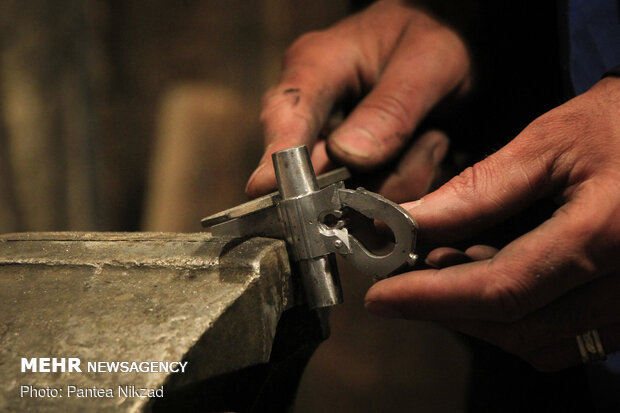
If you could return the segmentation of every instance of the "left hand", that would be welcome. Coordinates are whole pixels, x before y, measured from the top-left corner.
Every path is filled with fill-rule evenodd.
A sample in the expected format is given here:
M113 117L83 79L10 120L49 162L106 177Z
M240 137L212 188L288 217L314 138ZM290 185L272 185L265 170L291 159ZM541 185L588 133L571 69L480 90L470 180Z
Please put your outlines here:
M474 232L498 223L541 197L557 197L562 203L552 217L530 232L518 238L499 251L478 246L465 252L474 262L461 263L436 270L413 271L377 283L367 292L366 303L368 310L379 315L438 321L458 330L485 340L521 357L540 370L549 371L562 369L581 362L575 339L576 335L597 328L607 354L620 350L620 78L605 78L585 93L538 118L504 148L460 174L436 191L415 202L403 205L418 222L422 240L447 242L464 238ZM430 261L440 264L463 255L451 250L438 250L431 254Z

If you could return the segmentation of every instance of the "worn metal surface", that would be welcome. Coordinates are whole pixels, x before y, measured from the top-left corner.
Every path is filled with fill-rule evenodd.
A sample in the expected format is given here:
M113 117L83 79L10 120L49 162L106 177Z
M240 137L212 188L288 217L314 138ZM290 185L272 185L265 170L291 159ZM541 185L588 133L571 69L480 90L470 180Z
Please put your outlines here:
M0 236L0 364L2 371L0 386L0 411L120 411L130 412L150 410L153 405L148 398L67 398L44 398L20 397L20 385L61 388L71 385L87 388L115 388L120 385L155 388L163 386L167 395L226 373L269 361L278 321L283 311L292 305L291 275L283 241L256 238L234 244L224 239L213 239L209 234L115 233L27 233ZM20 373L20 357L80 357L84 368L87 361L188 361L185 373Z
M376 279L384 278L405 265L414 265L417 259L414 249L416 241L417 225L410 215L401 207L378 194L359 188L355 190L346 189L341 180L321 188L315 176L307 146L297 146L272 153L272 159L279 192L266 198L270 201L257 200L238 206L203 219L202 223L215 235L237 237L266 236L285 240L290 257L299 273L308 306L312 308L323 308L342 302L342 294L336 266L332 264L334 254L341 255L361 272ZM393 242L381 252L371 250L354 234L361 229L360 220L350 219L355 213L371 226L366 226L374 231L374 220L382 221L392 232Z
M308 305L312 308L319 308L332 306L343 302L343 295L335 258L325 250L320 228L317 232L317 226L325 227L319 220L320 208L315 200L314 194L318 192L319 188L308 150L304 145L274 152L272 159L279 192L282 199L278 212L279 216L285 223L285 237L291 256L298 264L299 272Z
M276 205L280 197L280 192L276 191L234 207L217 213L205 218L201 220L203 227L208 227L253 213ZM335 183L349 179L351 175L347 168L341 167L317 176L316 178L319 188L324 188Z

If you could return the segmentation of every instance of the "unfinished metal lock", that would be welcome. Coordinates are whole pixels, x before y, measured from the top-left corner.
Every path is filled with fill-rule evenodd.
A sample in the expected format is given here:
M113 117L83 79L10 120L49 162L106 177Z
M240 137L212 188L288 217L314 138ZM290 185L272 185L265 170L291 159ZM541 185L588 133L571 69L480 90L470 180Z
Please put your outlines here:
M383 278L405 264L413 265L417 257L414 252L416 238L417 224L403 208L379 195L361 188L355 190L345 189L343 181L351 176L345 168L339 168L316 178L306 146L299 146L274 153L272 157L279 191L213 215L202 220L202 225L209 228L214 236L246 237L259 236L282 239L286 241L292 261L297 264L308 306L314 308L331 306L342 302L342 293L334 254L340 254L361 272L375 278ZM352 209L372 220L382 220L391 230L394 237L393 249L384 255L378 255L368 250L348 229L346 220L342 219L346 209Z

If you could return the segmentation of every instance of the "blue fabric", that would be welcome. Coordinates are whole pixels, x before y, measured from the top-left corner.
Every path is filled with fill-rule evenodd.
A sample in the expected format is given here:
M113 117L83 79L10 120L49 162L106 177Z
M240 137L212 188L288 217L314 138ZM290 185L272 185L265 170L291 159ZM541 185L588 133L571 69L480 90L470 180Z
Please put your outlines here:
M586 91L599 80L602 74L620 63L620 0L569 0L568 8L570 52L569 58L571 79L575 94L580 94ZM592 363L586 367L590 387L597 412L620 412L620 352L608 356L607 361Z
M600 413L613 412L620 412L620 351L607 356L607 360L586 365L586 369L589 386L596 412Z
M570 62L571 78L575 94L582 94L598 81L603 73L620 63L620 13L618 0L569 0L568 16L569 20Z

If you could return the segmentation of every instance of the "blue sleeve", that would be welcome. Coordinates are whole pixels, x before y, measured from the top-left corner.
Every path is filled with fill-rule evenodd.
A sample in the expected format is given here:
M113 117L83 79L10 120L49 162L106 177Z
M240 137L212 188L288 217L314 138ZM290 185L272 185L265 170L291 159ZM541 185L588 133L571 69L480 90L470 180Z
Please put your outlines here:
M620 9L618 0L569 0L568 15L569 20L570 60L570 73L575 94L580 94L586 91L599 80L602 74L620 63Z

